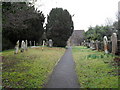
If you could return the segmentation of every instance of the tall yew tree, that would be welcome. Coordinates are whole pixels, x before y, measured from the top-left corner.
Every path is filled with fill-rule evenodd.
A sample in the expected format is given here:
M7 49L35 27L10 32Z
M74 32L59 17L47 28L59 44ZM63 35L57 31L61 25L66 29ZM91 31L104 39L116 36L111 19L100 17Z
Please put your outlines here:
M3 39L2 37L3 41L2 39L3 50L6 49L13 48L15 45L17 40L26 40L30 41L29 40L38 42L41 38L44 30L43 27L44 19L45 19L43 14L41 14L43 13L34 8L34 6L28 3L22 2L3 2L2 5L2 26L3 28L2 33Z
M53 8L49 14L47 18L47 26L46 24L47 37L48 39L52 39L53 41L53 45L56 46L61 47L65 47L66 45L66 43L68 39L71 35L73 31L74 27L73 24L72 17L68 11L66 9L64 10L61 8Z

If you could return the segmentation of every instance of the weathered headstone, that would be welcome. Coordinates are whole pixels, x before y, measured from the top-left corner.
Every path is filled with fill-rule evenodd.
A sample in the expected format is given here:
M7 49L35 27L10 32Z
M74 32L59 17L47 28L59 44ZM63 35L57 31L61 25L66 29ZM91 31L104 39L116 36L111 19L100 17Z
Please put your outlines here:
M103 40L104 46L104 52L107 53L108 53L108 41L107 36L104 36Z
M52 47L53 44L52 39L49 39L49 47Z
M25 44L24 40L22 40L21 45L21 52L24 52L25 48Z
M95 44L96 42L96 50L98 51L99 50L98 47L98 42L100 41L96 40Z
M90 48L93 50L95 50L95 44L93 43L95 43L92 39L90 42Z
M86 42L84 39L84 47Z
M18 54L19 48L19 40L18 40L15 47L15 54Z
M27 50L27 46L28 44L27 39L25 45L25 50Z
M30 46L32 46L31 40L30 42L29 40Z
M43 45L42 46L46 45L45 44L45 41L43 39Z
M34 42L34 47L35 45L35 40Z
M117 50L117 34L115 33L113 33L111 38L112 42L112 54L116 54Z
M45 41L43 39L42 49L42 51L45 44Z

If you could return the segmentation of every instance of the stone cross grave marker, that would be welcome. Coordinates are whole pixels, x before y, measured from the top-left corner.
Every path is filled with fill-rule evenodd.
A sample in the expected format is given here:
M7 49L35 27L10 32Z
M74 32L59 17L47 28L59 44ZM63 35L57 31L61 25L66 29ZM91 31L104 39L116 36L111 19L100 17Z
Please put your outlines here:
M112 42L112 54L116 54L117 50L117 34L115 33L113 33L111 38Z
M15 47L15 54L18 54L19 48L19 40L18 40Z
M107 36L104 36L103 40L104 46L104 52L107 53L108 53L108 41Z

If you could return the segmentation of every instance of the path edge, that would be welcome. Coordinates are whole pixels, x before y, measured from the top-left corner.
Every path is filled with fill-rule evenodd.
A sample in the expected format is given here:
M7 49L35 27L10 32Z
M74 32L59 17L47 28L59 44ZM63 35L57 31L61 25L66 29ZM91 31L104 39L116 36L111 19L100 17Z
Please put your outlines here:
M53 69L52 69L51 73L48 74L48 77L43 86L43 88L47 88L47 84L50 79L50 78L52 75L52 74L54 71L57 65L60 61L64 54L65 54L66 50L65 51L63 54L58 60L55 64Z
M72 46L71 48L72 56L74 64L74 68L77 78L77 82L81 88L81 86L78 78L78 75L76 69L76 63L73 56Z

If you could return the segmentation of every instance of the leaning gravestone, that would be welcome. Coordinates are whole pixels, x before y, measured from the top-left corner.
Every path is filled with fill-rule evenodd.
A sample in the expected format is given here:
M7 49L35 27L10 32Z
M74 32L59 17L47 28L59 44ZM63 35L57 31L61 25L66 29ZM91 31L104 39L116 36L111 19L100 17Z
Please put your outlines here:
M25 48L25 44L24 40L22 40L21 45L21 52L24 52Z
M116 54L117 50L117 34L115 33L113 33L111 38L112 42L112 54Z
M108 53L108 41L107 36L104 36L103 40L104 46L104 52L107 53Z
M52 39L49 39L49 47L52 47L53 44Z
M15 54L18 54L19 48L19 40L18 40L15 47Z

